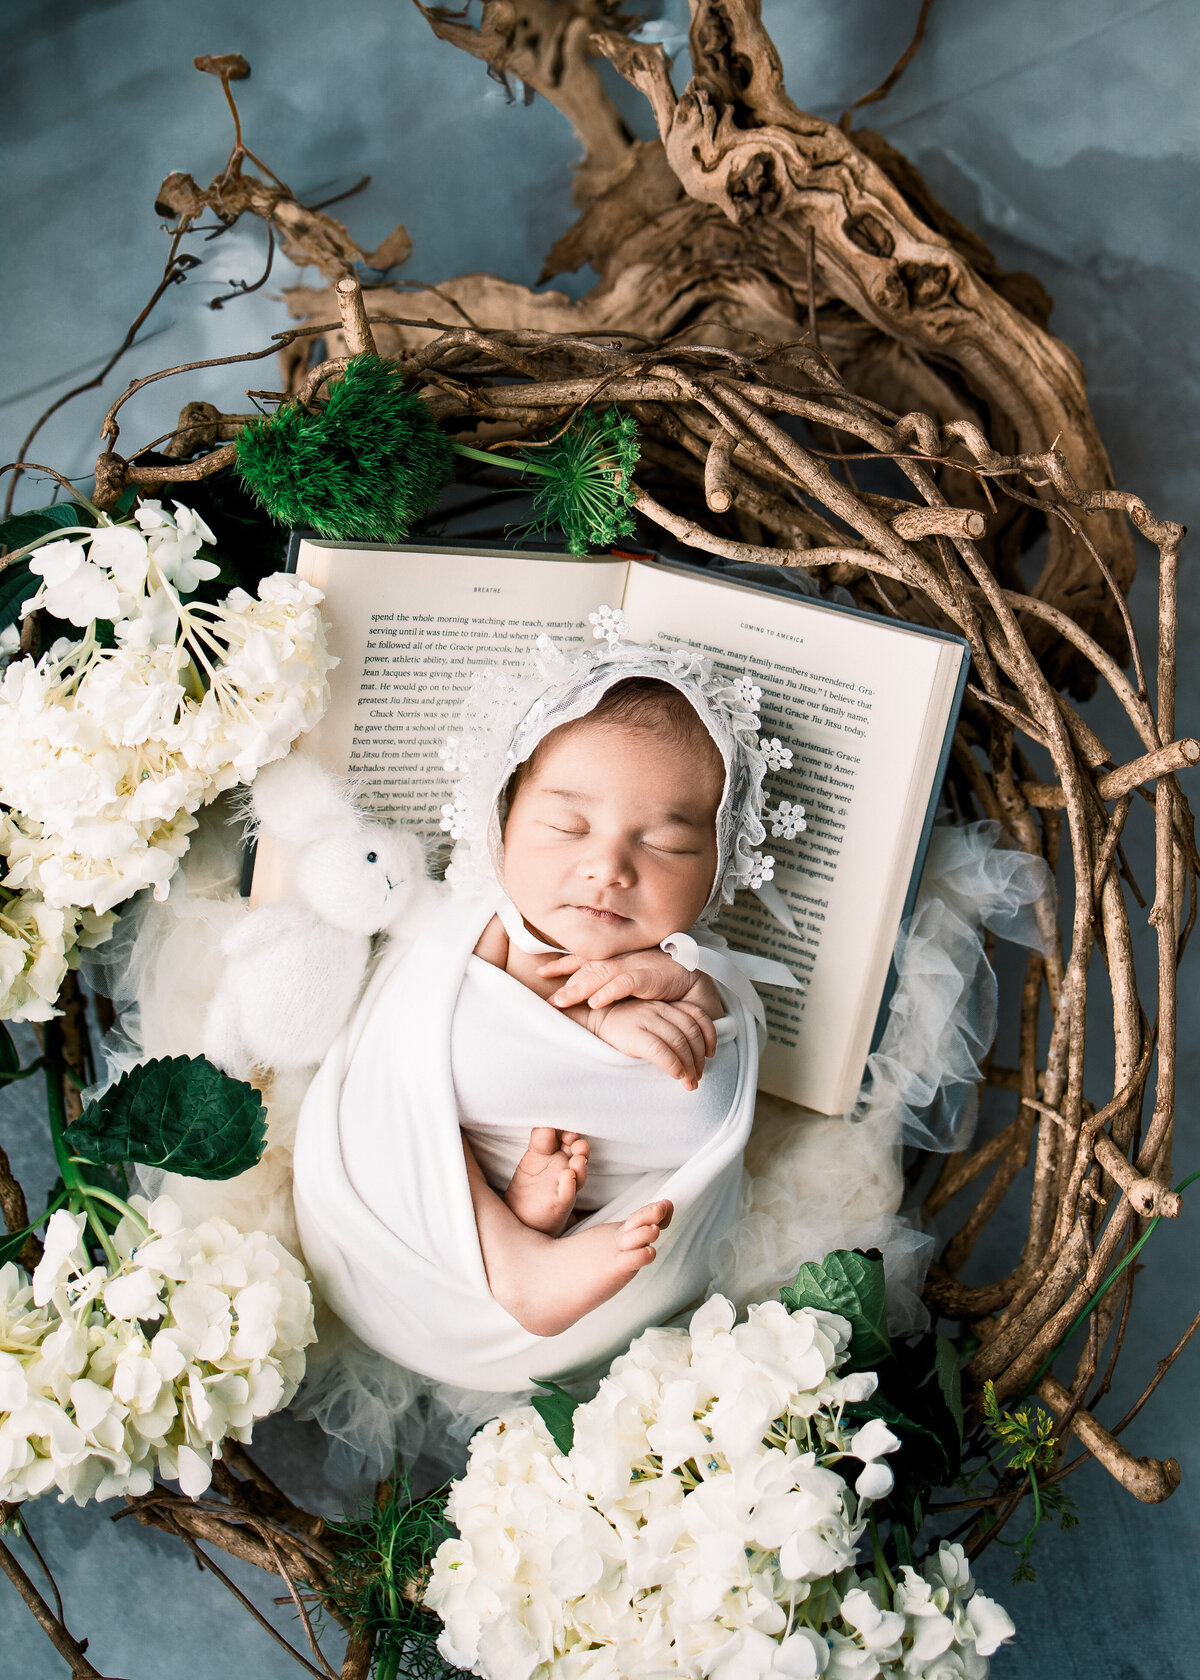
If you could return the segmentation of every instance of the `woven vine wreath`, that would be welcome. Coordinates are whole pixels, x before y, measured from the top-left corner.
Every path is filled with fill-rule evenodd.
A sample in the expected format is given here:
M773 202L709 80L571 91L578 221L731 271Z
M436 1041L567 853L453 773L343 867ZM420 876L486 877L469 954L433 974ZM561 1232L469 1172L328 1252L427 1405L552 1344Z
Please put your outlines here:
M983 1078L1008 1113L980 1146L924 1163L927 1214L966 1209L929 1273L925 1302L978 1343L962 1372L969 1425L1032 1392L1057 1422L1039 1465L1045 1483L1093 1457L1140 1501L1163 1501L1179 1483L1176 1461L1134 1457L1118 1439L1163 1374L1113 1427L1093 1416L1091 1396L1108 1392L1132 1306L1133 1258L1159 1219L1181 1213L1170 1166L1175 1105L1177 969L1196 915L1197 845L1177 773L1200 760L1200 745L1175 730L1176 571L1183 530L1113 484L1074 355L1046 330L1050 302L1032 276L1001 273L984 244L937 203L912 165L871 130L825 123L792 105L755 0L692 0L692 81L677 93L663 51L630 38L636 24L606 0L485 0L478 29L444 8L421 8L437 34L555 103L574 124L586 150L574 183L581 216L548 257L543 279L591 262L600 283L578 302L477 274L429 287L386 279L412 250L402 227L369 253L332 217L302 205L241 140L209 188L176 173L161 186L157 210L175 219L162 293L200 216L258 215L294 261L316 266L327 284L289 294L299 325L226 364L280 358L284 389L250 394L289 413L317 415L350 357L380 354L421 397L460 457L457 476L494 486L488 451L540 450L614 407L637 422L642 450L632 502L646 541L661 533L704 554L818 573L870 610L956 630L970 642L972 669L945 790L957 816L994 818L1012 842L1055 868L1070 924L1030 957L1008 1010L1020 1019L1017 1066L986 1060ZM282 1574L305 1620L313 1597L350 1629L345 1679L370 1673L376 1629L349 1612L346 1584L371 1563L364 1526L339 1531L299 1508L234 1444L198 1502L160 1486L129 1502L138 1521ZM222 510L239 506L229 472L251 415L188 402L163 452L119 451L121 409L144 386L209 362L135 379L105 417L95 506L125 512L132 496L223 494ZM1029 1476L1012 1466L987 1492L963 1501L970 1556L997 1537L1029 1491ZM1025 1231L1000 1276L968 1284L959 1277L999 1208L1027 1196ZM69 1068L89 1069L88 1005L69 975L45 1041ZM1158 648L1142 653L1127 606L1137 535L1158 565ZM1137 735L1141 755L1120 764L1072 703L1107 687ZM632 140L595 71L604 56L650 101L660 138ZM77 1674L97 1672L6 1545L0 1562ZM1124 864L1121 835L1134 815L1154 825L1155 882L1147 909ZM1134 974L1130 921L1147 914L1158 935L1154 984ZM1089 993L1099 986L1111 999L1112 1044L1084 1042ZM10 1232L27 1224L25 1197L0 1153L0 1204ZM1097 1108L1083 1097L1089 1048L1110 1059L1112 1096ZM228 96L249 68L236 56L198 61ZM1050 1370L1068 1336L1089 1328L1074 1367ZM1041 574L1027 584L1021 557L1045 536ZM81 1111L74 1083L59 1093L65 1121ZM19 1257L33 1265L40 1247L31 1235Z

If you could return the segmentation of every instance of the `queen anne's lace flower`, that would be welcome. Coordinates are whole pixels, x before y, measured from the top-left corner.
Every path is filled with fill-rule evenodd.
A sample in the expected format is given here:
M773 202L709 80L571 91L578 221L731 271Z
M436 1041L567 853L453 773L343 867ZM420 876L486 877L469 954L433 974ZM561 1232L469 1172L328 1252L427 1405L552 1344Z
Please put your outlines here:
M87 630L80 642L59 641L39 660L12 660L0 680L0 799L18 815L6 839L5 889L19 890L27 904L102 914L146 886L162 897L196 822L192 813L224 790L247 781L317 721L325 707L327 658L318 608L320 592L293 576L263 578L255 600L239 588L217 606L180 600L201 580L217 574L216 564L196 557L212 534L193 511L177 505L174 517L153 501L137 509L137 524L105 524L81 538L42 545L30 560L43 585L23 607L26 614L41 606ZM92 619L113 618L116 646L100 646ZM11 949L0 956L1 973L16 961Z
M244 1233L218 1217L189 1229L174 1202L164 1196L149 1204L136 1196L130 1203L144 1223L123 1219L112 1239L122 1263L115 1274L89 1264L82 1242L83 1217L58 1210L48 1222L44 1254L31 1279L12 1262L0 1268L0 1501L18 1503L57 1486L60 1498L78 1502L149 1492L156 1474L178 1481L184 1493L196 1498L207 1489L223 1438L249 1442L254 1422L288 1403L305 1371L304 1347L314 1340L311 1297L300 1263L263 1232Z
M868 1469L897 1444L883 1426L843 1424L842 1406L868 1398L877 1381L871 1373L837 1374L850 1340L846 1320L811 1308L789 1313L779 1300L751 1308L747 1322L736 1325L732 1303L716 1296L695 1314L688 1329L649 1329L614 1363L594 1399L575 1409L572 1449L561 1455L534 1409L518 1407L475 1436L466 1475L453 1487L447 1511L460 1533L438 1550L424 1601L445 1623L439 1646L446 1659L490 1680L609 1680L632 1674L707 1680L874 1680L880 1675L943 1680L935 1664L952 1654L966 1680L985 1680L990 1653L1014 1630L1003 1609L975 1593L962 1548L945 1546L918 1571L906 1567L891 1606L875 1576L859 1577L853 1562L867 1523L871 1496L851 1489L839 1471L845 1459L863 1458Z
M770 832L773 837L794 838L807 827L804 806L781 800L775 811L768 809L764 814L765 819L770 825Z

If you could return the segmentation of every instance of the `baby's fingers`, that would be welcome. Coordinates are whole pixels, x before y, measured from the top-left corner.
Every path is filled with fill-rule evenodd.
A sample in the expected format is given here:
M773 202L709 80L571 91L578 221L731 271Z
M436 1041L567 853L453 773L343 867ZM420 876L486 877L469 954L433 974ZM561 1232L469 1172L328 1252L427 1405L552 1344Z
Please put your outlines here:
M715 1055L717 1044L716 1028L711 1018L700 1005L681 1001L676 1007L686 1012L694 1018L698 1024L703 1038L705 1058Z
M694 1089L698 1083L703 1070L705 1058L704 1038L698 1021L687 1012L677 1006L662 1004L657 1006L657 1022L647 1028L678 1061L680 1071L673 1076L680 1078L687 1088Z
M542 978L553 978L575 973L582 965L582 959L571 953L565 953L538 966L537 971Z
M644 995L644 989L639 993L637 979L632 973L622 970L604 981L588 994L587 999L589 1006L596 1009L603 1008L627 998Z
M629 1052L661 1069L671 1077L684 1083L687 1088L694 1089L696 1084L692 1057L681 1051L682 1034L679 1045L674 1045L656 1029L645 1028L641 1035L638 1050Z
M634 995L635 978L631 972L609 961L592 961L581 966L563 986L551 996L550 1001L557 1007L568 1007L586 1002L593 1008L600 1008Z

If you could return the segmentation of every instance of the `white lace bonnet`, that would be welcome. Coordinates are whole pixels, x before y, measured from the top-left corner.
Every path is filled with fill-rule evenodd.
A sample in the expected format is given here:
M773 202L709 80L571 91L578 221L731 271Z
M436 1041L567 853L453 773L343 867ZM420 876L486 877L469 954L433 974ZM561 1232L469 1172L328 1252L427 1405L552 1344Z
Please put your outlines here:
M589 714L614 685L633 678L651 678L672 686L687 698L716 744L725 767L725 783L716 819L718 859L712 890L698 922L710 923L741 887L759 890L775 915L792 922L778 890L770 886L775 860L758 849L765 836L764 814L775 833L792 835L804 826L802 808L788 805L764 813L764 776L770 771L789 768L793 753L776 739L760 738L757 706L762 692L747 673L731 681L715 673L704 656L689 648L622 642L623 614L606 606L590 616L596 638L606 641L605 649L563 653L547 635L539 635L523 668L515 672L492 666L478 674L465 703L459 733L449 737L441 752L448 774L457 778L453 798L442 807L441 827L456 843L446 879L458 890L487 894L503 883L504 792L513 774L551 731Z

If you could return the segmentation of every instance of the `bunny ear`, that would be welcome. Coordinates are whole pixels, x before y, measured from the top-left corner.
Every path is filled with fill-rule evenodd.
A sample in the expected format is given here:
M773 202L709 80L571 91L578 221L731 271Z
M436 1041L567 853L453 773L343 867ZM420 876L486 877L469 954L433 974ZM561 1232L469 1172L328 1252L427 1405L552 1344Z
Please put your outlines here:
M362 820L342 781L322 768L314 758L303 752L295 752L262 768L253 782L251 804L256 827L273 838L290 844L305 844L324 835L357 828Z

